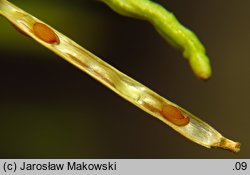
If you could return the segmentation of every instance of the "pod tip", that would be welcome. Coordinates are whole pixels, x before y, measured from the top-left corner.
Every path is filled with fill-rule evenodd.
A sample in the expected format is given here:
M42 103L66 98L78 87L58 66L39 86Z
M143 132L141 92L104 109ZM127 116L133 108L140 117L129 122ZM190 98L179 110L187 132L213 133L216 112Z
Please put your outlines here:
M236 153L240 151L240 146L242 145L238 142L236 142L226 138L222 138L220 142L215 144L213 147L216 147L228 150L233 152Z

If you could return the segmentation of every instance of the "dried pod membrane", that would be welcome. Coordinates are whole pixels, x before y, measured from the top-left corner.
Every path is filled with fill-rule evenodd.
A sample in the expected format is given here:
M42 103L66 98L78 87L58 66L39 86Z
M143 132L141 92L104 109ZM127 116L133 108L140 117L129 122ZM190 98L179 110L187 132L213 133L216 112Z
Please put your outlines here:
M28 35L23 31L15 25L13 23L12 25L16 30L16 31L25 36L30 36Z

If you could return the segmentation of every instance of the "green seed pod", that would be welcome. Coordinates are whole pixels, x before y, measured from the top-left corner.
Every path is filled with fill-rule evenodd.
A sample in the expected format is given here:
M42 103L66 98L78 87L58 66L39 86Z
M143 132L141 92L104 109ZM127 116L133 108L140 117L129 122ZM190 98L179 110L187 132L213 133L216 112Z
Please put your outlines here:
M110 6L113 10L122 15L132 17L149 21L163 37L167 41L173 46L182 51L184 57L188 59L191 67L196 76L200 78L205 80L210 77L212 72L211 70L209 58L207 57L206 52L203 46L199 40L194 33L186 28L182 25L180 23L171 12L168 11L160 5L151 1L147 0L101 0L105 3Z

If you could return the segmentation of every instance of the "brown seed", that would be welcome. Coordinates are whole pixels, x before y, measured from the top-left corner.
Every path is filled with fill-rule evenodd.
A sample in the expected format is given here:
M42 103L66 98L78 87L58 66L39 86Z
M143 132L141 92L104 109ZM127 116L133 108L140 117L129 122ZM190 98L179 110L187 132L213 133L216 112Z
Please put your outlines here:
M53 44L59 44L60 42L59 38L54 31L44 24L37 22L33 25L33 31L36 36L40 39L48 43Z
M175 107L167 104L164 104L162 107L162 114L164 118L165 118L172 123L179 126L184 126L188 124L190 119L189 118L189 117L183 115L181 111Z

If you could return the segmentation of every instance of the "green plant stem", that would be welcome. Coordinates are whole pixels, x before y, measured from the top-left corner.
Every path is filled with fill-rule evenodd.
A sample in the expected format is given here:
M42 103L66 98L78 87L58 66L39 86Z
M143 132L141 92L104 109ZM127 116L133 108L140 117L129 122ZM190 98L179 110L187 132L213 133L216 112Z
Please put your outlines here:
M101 0L108 5L116 12L122 15L140 19L149 21L155 28L163 37L167 41L173 46L182 51L184 56L189 62L192 69L196 76L200 78L205 80L210 77L212 72L211 69L209 58L207 57L205 49L199 40L194 33L186 28L177 20L173 14L160 5L149 0Z

